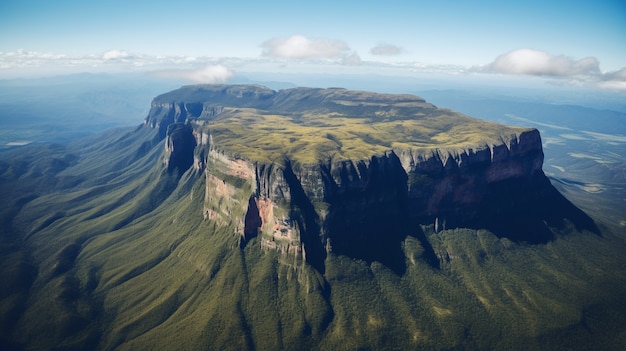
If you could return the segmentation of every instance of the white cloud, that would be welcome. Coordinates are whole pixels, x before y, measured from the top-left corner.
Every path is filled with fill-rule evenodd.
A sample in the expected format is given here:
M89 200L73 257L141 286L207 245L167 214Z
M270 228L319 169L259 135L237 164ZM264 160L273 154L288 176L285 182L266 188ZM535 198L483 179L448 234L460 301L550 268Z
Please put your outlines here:
M212 65L199 69L190 71L187 77L191 80L196 82L207 83L223 83L232 78L234 74L231 70L226 67L222 65Z
M208 65L208 66L198 69L163 70L154 72L154 75L165 78L180 79L189 80L198 83L224 83L234 76L234 74L228 67L221 65Z
M177 56L156 56L140 54L133 54L118 50L111 50L103 53L71 56L63 54L57 54L20 50L8 52L0 52L0 78L35 76L83 72L122 72L166 70L174 68L181 69L190 74L185 79L196 81L221 81L226 80L232 76L232 72L223 66L222 60L209 57Z
M82 72L105 72L109 73L132 72L153 72L161 76L198 82L213 83L225 82L234 76L232 69L242 72L274 71L278 68L283 71L306 72L362 73L367 71L399 76L417 74L440 74L439 78L453 76L457 77L498 73L502 74L539 76L557 84L583 86L626 91L626 68L611 72L600 72L598 60L594 58L586 58L579 60L528 49L516 50L500 56L490 64L477 67L424 64L411 61L401 62L362 61L358 54L343 42L325 39L312 40L300 35L285 39L272 39L265 43L264 57L250 58L217 58L202 56L158 56L114 50L96 54L70 55L21 50L0 53L0 78L31 77ZM298 61L296 66L288 63L285 59Z
M370 53L374 55L387 56L393 56L401 54L404 51L401 47L386 43L384 43L376 46L370 49Z
M599 61L593 57L588 57L577 60L563 55L552 55L543 51L528 49L518 49L502 55L496 58L495 61L485 67L482 71L506 74L540 76L566 79L570 84L577 85L594 85L599 88L618 90L626 90L626 68L617 71L609 72L601 72Z
M263 49L263 56L275 58L298 59L337 59L347 63L360 63L360 57L354 52L350 48L345 42L337 40L321 38L311 39L301 35L294 35L288 38L275 38L265 41L261 46Z
M106 64L110 66L133 64L140 63L146 60L146 57L134 57L125 52L117 50L111 50L99 55L87 55L73 56L61 54L45 53L20 49L12 52L0 52L0 69L56 69L97 67Z
M341 64L346 65L359 65L363 62L362 61L359 55L354 52L352 52L352 53L348 55L343 57L340 62Z
M66 55L62 55L29 51L20 49L12 52L0 52L0 69L5 69L9 70L24 67L35 67L43 64L64 62L69 59Z
M602 81L598 83L598 87L599 86L606 89L621 90L626 90L626 68L623 68L620 70L606 73L601 76Z
M622 68L622 69L617 71L611 72L609 72L603 75L604 80L608 80L621 81L626 82L626 68Z
M115 60L127 58L130 56L127 52L118 50L110 50L106 52L105 52L102 57L105 61L111 60Z
M578 60L573 59L562 55L555 56L543 51L528 49L518 49L497 57L495 61L488 66L488 70L492 72L508 74L528 75L551 76L566 77L586 75L597 75L600 73L598 60L592 57L588 57Z

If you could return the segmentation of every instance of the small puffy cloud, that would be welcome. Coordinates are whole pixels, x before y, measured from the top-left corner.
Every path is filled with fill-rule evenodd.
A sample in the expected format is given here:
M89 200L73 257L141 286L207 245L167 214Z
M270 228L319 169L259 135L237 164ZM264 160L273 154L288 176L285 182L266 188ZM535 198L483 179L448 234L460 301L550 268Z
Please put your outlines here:
M222 65L211 65L203 68L191 71L189 75L189 79L197 82L210 83L221 83L226 81L233 77L234 73L226 67Z
M598 59L591 57L575 60L569 57L561 55L555 56L543 51L530 49L518 49L497 57L495 61L488 66L488 71L507 74L528 75L553 76L563 77L587 75L597 75L600 73Z
M609 72L601 72L599 61L593 57L588 57L577 60L563 55L552 55L543 51L528 49L518 49L502 55L496 58L495 61L485 67L487 72L520 75L531 75L557 78L570 80L574 84L579 84L594 85L601 88L619 90L626 90L626 68L617 71Z
M393 56L401 54L404 51L401 47L386 43L384 43L376 46L370 49L370 53L374 55L383 56Z
M155 72L154 75L159 77L177 79L182 79L192 81L198 83L224 83L233 77L234 73L224 65L209 65L199 69L162 70Z
M345 42L337 40L320 38L316 39L310 39L301 35L294 35L288 38L275 38L265 41L261 46L263 49L263 56L275 58L300 59L338 59L344 62L360 62L360 59L356 53L350 50L350 48Z
M127 58L130 56L128 53L120 50L110 50L106 52L105 52L102 57L105 61L122 59Z

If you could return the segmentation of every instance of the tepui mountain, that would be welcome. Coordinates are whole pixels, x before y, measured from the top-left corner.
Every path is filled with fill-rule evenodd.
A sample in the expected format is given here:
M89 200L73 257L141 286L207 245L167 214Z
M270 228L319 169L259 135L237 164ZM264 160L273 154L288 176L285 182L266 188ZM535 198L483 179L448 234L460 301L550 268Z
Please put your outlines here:
M445 109L440 109L416 96L381 94L341 89L288 89L277 92L258 86L193 86L156 97L145 123L165 139L164 164L168 170L182 173L192 169L206 177L205 217L223 223L237 219L241 245L260 234L260 246L298 255L306 253L308 262L323 272L323 262L328 250L369 261L378 260L400 269L404 262L399 245L406 235L417 235L432 254L419 229L420 224L434 224L435 230L460 227L488 228L498 235L520 241L545 242L552 238L548 227L568 217L580 226L593 227L593 222L559 195L542 172L543 154L539 132L534 129L512 128L473 119ZM248 183L250 196L243 215L235 215L224 206L231 194L243 188L239 183ZM438 264L433 255L430 262Z

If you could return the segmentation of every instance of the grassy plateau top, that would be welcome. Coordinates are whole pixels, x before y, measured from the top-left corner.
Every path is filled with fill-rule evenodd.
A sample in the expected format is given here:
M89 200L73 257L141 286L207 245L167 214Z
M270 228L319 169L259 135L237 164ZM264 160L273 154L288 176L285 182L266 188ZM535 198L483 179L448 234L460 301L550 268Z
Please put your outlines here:
M434 149L473 149L502 144L529 129L506 126L469 117L447 109L438 108L418 96L403 94L383 94L334 88L324 89L298 88L275 91L260 86L246 85L200 85L184 87L156 98L154 104L174 104L186 112L197 128L210 135L212 145L224 151L255 161L276 161L287 158L303 163L317 163L330 157L336 160L349 159L355 160L364 159L393 150L407 150L426 151Z

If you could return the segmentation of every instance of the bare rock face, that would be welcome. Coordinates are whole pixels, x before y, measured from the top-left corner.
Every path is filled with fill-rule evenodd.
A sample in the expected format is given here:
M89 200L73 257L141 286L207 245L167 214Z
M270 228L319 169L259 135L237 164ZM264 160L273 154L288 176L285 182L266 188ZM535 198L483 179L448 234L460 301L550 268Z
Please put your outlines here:
M477 207L482 204L491 186L500 182L510 180L530 179L544 176L542 171L543 155L540 136L538 130L530 130L511 136L498 145L486 145L477 149L453 150L438 150L432 153L415 157L411 154L400 153L410 177L409 191L413 206L423 211L417 215L423 217L442 217L441 221L450 215L460 222L468 220L475 216Z
M164 156L164 164L169 171L176 169L181 173L187 170L192 165L194 160L193 156L196 145L195 139L193 135L193 131L190 126L183 123L177 122L169 125L167 129Z
M418 235L416 222L412 221L408 189L408 176L395 153L391 152L378 157L373 157L367 162L343 162L332 169L324 169L325 179L325 200L329 205L329 211L324 225L329 245L334 252L364 259L380 261L395 269L402 269L405 260L400 248L400 242L408 235Z
M183 88L156 98L144 125L166 131L165 164L168 169L204 171L206 184L204 216L220 225L232 225L239 234L241 248L256 237L263 250L276 250L293 259L302 258L323 273L325 257L331 252L369 261L379 261L401 274L405 267L401 243L408 234L419 238L425 249L424 257L435 266L439 263L423 231L427 226L436 232L457 227L487 228L499 236L538 244L553 239L549 226L558 226L566 219L580 226L593 226L593 222L554 189L542 171L543 155L539 132L534 129L512 128L490 124L438 108L415 96L378 94L337 89L290 89L277 92L259 86L196 86Z

